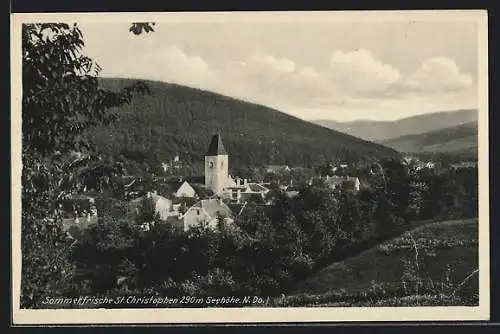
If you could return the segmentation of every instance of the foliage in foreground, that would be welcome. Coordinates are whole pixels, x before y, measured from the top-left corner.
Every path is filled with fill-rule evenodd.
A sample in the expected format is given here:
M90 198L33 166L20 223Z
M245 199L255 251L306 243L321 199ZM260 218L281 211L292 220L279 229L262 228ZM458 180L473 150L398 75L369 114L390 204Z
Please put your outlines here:
M21 307L36 307L41 296L51 291L56 293L68 287L68 278L72 277L73 266L67 258L71 242L61 230L62 211L60 206L68 195L85 187L85 174L101 185L120 169L97 155L95 148L82 135L86 128L99 124L108 124L117 116L109 113L108 108L128 102L134 92L145 92L144 84L135 84L116 93L100 88L96 77L101 68L82 53L84 43L82 34L77 25L61 24L24 24L22 28L22 50L23 54L22 71L23 86L22 107L22 231L22 256ZM85 152L88 158L73 159L70 154L75 151Z

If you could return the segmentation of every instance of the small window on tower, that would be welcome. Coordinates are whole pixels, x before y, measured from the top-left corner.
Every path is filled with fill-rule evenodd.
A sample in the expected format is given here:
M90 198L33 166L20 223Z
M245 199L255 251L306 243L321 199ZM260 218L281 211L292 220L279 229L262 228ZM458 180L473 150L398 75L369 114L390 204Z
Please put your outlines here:
M214 164L211 160L209 163L209 167L212 168L213 168Z
M223 167L224 163L224 161L221 161L221 167Z

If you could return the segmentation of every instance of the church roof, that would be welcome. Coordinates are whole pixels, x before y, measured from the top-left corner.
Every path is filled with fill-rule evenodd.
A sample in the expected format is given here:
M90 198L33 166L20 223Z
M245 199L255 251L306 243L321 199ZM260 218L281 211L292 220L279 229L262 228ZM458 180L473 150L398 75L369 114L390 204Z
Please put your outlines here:
M214 134L211 140L208 150L206 154L208 156L222 155L226 155L228 154L223 145L221 136L218 132L217 134Z

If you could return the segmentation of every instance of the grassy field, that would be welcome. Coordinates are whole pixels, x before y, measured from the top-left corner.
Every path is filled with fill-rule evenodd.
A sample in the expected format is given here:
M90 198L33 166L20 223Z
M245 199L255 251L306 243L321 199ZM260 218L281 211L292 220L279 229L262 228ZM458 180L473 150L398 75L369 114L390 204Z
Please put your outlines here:
M381 304L385 306L412 305L468 304L473 305L478 303L478 228L477 219L472 220L446 221L431 223L414 229L351 258L330 265L297 285L291 296L275 302L295 305L304 304L339 306L364 306Z

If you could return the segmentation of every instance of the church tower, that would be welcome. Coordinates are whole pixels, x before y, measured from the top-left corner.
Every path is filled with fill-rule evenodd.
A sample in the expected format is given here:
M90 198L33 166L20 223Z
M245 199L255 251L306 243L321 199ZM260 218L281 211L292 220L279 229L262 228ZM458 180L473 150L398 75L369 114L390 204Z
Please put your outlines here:
M210 189L216 194L221 192L226 185L228 178L228 154L223 145L221 137L219 133L213 135L207 152L205 158L205 186Z

